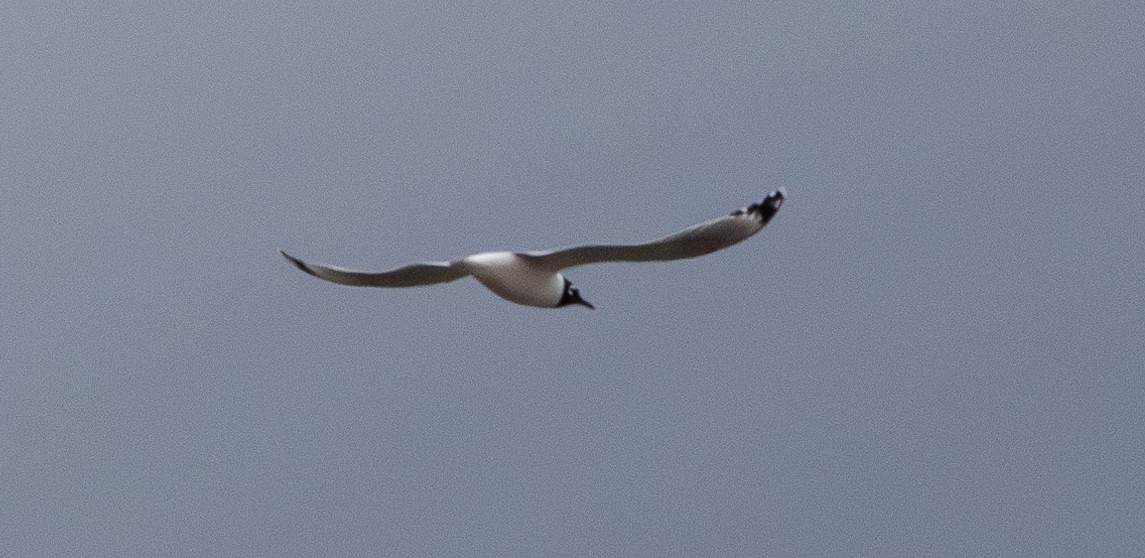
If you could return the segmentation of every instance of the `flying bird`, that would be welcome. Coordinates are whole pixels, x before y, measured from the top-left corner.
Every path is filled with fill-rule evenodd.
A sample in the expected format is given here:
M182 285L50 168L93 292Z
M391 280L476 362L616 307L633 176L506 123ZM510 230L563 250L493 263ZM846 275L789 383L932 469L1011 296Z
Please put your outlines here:
M523 305L547 308L558 308L576 304L593 309L593 305L583 299L578 289L559 272L564 269L594 263L665 261L698 257L723 249L743 241L760 231L778 211L787 194L782 188L771 193L762 201L737 210L728 215L689 227L677 233L647 243L630 245L586 245L544 251L516 252L503 251L478 253L458 260L422 262L383 272L370 272L305 262L280 250L281 254L296 267L313 276L336 283L354 286L389 287L411 287L450 282L472 275L477 281L505 300Z

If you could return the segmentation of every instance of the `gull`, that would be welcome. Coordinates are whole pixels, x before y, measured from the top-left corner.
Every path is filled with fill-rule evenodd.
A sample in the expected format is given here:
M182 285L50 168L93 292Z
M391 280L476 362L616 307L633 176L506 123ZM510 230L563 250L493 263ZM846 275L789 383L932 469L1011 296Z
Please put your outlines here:
M450 282L470 276L503 299L522 305L546 308L558 308L576 304L595 309L593 305L583 299L578 289L559 271L570 268L594 263L663 261L694 258L726 248L743 241L760 231L778 211L787 194L782 188L771 193L762 201L737 210L725 216L694 225L674 234L647 243L626 245L585 245L551 250L522 252L499 251L478 253L458 260L421 262L382 272L371 272L306 262L279 250L288 261L302 271L324 280L345 285L392 288L422 286Z

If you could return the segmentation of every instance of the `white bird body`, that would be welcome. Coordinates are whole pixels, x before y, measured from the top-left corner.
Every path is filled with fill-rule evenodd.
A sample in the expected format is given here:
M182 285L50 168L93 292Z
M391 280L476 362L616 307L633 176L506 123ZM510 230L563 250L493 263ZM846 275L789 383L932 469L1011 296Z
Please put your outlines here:
M516 253L510 252L485 252L463 258L462 263L474 278L488 289L506 300L523 305L552 308L558 305L565 290L565 280L561 274L547 269Z
M698 224L672 235L648 243L629 245L590 245L535 252L484 252L448 262L421 262L384 272L367 272L332 266L306 263L280 250L281 254L302 271L328 281L352 286L403 287L421 286L453 281L471 275L484 286L502 298L522 305L551 308L576 304L594 308L582 299L577 288L559 272L563 269L593 263L663 261L698 257L742 242L762 229L776 213L787 195L782 188L768 195L762 202L734 211L729 215Z

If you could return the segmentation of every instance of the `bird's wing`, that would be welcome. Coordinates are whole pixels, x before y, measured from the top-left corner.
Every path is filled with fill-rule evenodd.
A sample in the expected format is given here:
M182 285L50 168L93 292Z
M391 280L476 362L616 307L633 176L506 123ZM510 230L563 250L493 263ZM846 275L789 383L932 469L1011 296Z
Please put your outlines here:
M469 275L469 273L460 262L428 262L416 263L385 272L364 272L338 267L307 263L280 250L280 252L285 258L302 271L319 278L336 283L355 286L392 287L408 287L428 285L453 281Z
M743 241L761 230L775 214L785 199L785 191L781 189L770 194L761 202L735 211L729 215L692 226L682 231L648 243L631 245L588 245L553 250L522 253L525 257L548 269L557 270L588 264L607 262L633 262L660 261L693 258L714 252Z

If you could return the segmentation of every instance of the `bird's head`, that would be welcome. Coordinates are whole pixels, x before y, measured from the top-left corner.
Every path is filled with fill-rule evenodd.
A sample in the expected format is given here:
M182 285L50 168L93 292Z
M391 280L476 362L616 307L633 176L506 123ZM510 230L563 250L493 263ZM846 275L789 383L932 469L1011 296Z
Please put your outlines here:
M591 309L596 309L593 305L582 298L578 289L574 286L573 286L571 281L565 278L564 283L564 289L560 300L557 305L557 307L562 307L574 304L577 304L585 306Z

